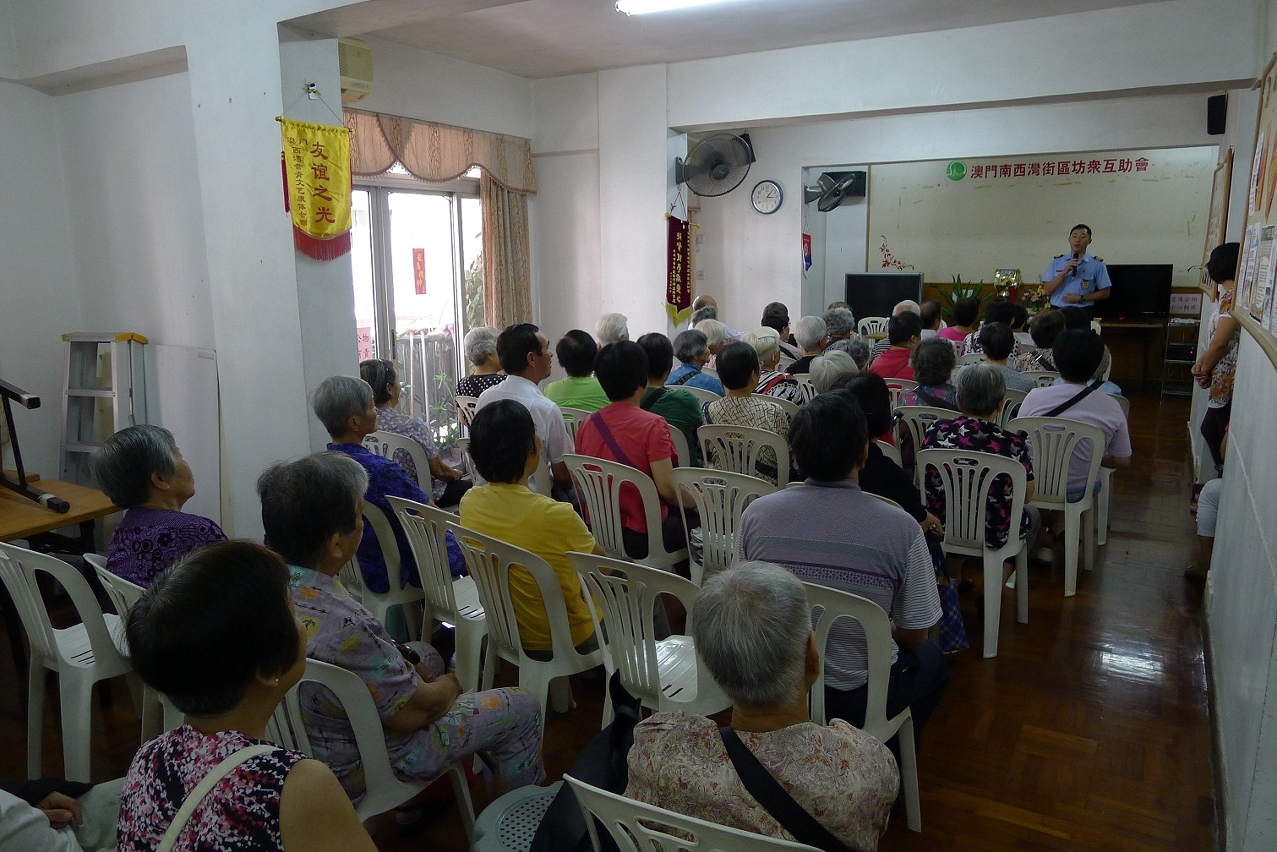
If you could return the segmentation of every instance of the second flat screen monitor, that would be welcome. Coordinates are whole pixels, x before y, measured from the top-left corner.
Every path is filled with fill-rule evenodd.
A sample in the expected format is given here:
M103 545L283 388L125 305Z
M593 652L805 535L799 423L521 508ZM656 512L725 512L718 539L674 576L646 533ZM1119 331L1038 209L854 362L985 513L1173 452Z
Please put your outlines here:
M850 273L845 275L845 297L857 321L866 317L890 317L895 305L904 300L921 301L923 278L922 273Z

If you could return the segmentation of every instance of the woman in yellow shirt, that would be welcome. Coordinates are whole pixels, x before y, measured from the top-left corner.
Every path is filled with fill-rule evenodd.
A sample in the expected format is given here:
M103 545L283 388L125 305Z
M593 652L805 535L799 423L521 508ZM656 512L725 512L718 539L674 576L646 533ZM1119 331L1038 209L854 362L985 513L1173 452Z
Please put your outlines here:
M573 643L581 654L598 649L598 641L578 576L565 557L568 550L606 555L571 505L528 490L528 480L540 464L541 442L528 409L515 400L499 400L479 409L471 423L469 451L475 465L487 484L467 491L460 504L460 525L529 551L545 560L553 568L563 592ZM551 660L552 643L546 611L536 582L528 572L517 567L511 571L511 593L524 650L534 659Z

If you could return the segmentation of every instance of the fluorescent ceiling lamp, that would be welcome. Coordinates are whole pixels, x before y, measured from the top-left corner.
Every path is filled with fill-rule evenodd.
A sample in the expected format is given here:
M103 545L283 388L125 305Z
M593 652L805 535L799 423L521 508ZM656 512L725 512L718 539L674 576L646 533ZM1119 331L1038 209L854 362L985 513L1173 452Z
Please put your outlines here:
M630 15L637 15L680 10L723 3L729 0L618 0L616 7L618 11Z

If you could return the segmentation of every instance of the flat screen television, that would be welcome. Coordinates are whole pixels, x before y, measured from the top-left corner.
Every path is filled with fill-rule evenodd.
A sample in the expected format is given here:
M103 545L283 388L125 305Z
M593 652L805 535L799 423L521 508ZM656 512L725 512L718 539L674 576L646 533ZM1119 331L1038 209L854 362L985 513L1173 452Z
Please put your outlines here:
M897 303L904 300L921 301L923 278L922 273L906 272L876 272L872 273L849 273L845 275L845 297L857 321L866 317L890 317L892 310Z
M1172 291L1173 264L1111 264L1107 267L1112 286L1112 292L1109 298L1096 303L1095 314L1096 318L1112 321L1166 319L1170 314L1170 299Z

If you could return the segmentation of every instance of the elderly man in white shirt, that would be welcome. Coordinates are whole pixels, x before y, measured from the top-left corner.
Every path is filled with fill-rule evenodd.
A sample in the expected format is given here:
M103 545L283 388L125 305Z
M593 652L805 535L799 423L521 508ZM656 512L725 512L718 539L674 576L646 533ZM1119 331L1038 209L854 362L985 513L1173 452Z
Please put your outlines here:
M572 487L571 477L563 460L563 455L574 451L560 408L543 394L537 384L551 375L553 356L548 341L532 323L508 326L497 338L497 352L502 368L509 375L505 381L484 391L478 398L476 411L499 399L517 400L528 409L544 446L544 456L549 464L555 487L566 490Z

